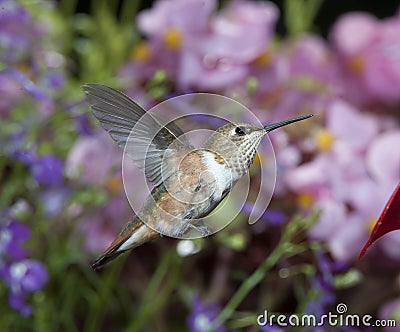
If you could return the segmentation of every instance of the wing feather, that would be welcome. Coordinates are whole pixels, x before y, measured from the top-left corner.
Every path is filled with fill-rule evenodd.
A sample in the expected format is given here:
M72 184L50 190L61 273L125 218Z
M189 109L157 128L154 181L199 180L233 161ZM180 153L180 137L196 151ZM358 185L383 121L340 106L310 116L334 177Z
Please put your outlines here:
M193 149L193 147L183 134L183 131L173 121L163 126L164 121L153 114L148 113L139 105L126 95L119 91L109 87L99 84L88 83L82 87L91 106L94 116L99 120L101 125L110 135L113 139L133 160L140 168L144 169L146 176L150 182L157 186L174 172L174 163L178 155L185 154Z

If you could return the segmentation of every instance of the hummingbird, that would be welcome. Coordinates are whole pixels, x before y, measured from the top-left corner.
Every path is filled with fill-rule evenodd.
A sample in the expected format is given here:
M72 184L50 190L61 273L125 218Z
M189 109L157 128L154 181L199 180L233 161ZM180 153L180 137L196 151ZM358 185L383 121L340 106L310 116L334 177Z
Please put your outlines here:
M94 115L113 140L119 145L144 172L147 179L154 187L139 210L124 226L113 242L91 265L95 271L113 260L122 253L139 246L162 235L178 237L190 231L198 232L203 238L212 233L212 229L201 220L212 212L236 184L248 171L255 158L259 144L264 136L271 131L286 125L312 117L312 114L304 115L277 123L263 126L241 123L228 123L215 130L200 148L194 148L179 126L173 121L163 125L156 116L151 116L138 104L122 92L101 84L88 83L82 86Z

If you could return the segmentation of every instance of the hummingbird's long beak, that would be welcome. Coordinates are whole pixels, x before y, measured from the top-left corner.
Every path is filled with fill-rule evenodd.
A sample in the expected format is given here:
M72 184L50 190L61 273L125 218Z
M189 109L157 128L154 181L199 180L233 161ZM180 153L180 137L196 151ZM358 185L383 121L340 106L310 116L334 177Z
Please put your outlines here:
M269 132L276 129L298 121L304 120L309 118L313 116L313 114L307 114L309 115L305 115L301 116L291 119L283 121L273 124L265 126L264 125L264 130L267 132Z

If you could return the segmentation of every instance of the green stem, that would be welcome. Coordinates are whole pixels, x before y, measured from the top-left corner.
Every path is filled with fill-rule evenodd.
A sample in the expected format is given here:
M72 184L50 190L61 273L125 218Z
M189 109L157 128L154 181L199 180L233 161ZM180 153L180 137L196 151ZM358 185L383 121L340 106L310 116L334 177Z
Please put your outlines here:
M129 0L124 0L122 4L121 12L120 17L120 22L122 26L128 26L132 25L132 30L134 24L136 15L139 9L141 2L140 0L135 1Z
M244 281L228 303L224 307L213 324L210 330L214 330L232 317L236 309L247 295L264 279L266 274L281 258L285 257L287 258L298 254L308 249L304 246L291 243L294 237L300 232L309 228L317 218L319 214L315 214L305 219L295 219L287 226L281 240L272 252L256 270L255 270L251 276Z
M110 302L111 290L116 286L118 278L121 272L123 265L123 259L120 259L120 264L115 263L109 267L107 273L104 277L103 281L97 285L98 287L93 295L94 299L89 303L89 310L85 324L84 332L94 332L99 331L105 316L104 313L107 309L106 304Z
M322 0L285 0L284 5L284 14L285 24L288 31L289 35L293 37L305 32L310 31L312 27L315 18L323 2Z
M245 280L231 299L220 313L217 318L214 324L213 323L214 327L218 327L231 317L235 310L251 290L255 288L264 278L267 272L277 263L284 253L285 248L288 247L284 243L280 243L273 251L270 255L253 273L250 277Z
M151 317L163 307L167 303L170 294L176 287L179 281L180 273L180 269L179 267L181 260L176 254L175 250L172 250L164 256L161 262L149 284L143 297L142 303L141 304L135 315L135 319L131 323L125 330L125 332L130 332L141 331L143 324L149 321ZM153 300L157 298L157 302Z

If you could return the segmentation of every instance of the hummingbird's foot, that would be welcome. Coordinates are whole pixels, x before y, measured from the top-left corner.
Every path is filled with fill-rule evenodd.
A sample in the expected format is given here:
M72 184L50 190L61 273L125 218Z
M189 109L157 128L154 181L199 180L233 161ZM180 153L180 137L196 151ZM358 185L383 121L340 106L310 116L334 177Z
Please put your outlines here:
M201 237L206 237L212 234L213 233L211 228L209 226L205 225L203 221L200 221L195 225L191 223L188 224L189 228L193 229L197 232L201 234Z

